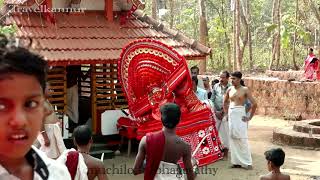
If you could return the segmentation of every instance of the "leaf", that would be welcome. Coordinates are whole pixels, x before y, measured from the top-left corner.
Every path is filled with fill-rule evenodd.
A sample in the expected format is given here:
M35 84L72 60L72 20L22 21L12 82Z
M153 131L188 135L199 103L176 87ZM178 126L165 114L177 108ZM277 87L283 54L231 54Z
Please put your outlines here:
M275 30L278 26L276 24L273 24L269 25L267 28L266 26L266 30L269 34L270 33Z

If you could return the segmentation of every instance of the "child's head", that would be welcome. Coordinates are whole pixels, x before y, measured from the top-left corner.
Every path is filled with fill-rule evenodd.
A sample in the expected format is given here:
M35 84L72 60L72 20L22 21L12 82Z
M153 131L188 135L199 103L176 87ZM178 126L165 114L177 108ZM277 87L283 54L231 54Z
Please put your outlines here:
M74 143L77 146L86 146L92 143L92 133L90 129L87 125L81 125L74 129L73 133Z
M22 158L29 150L37 136L44 118L44 96L47 68L47 64L41 57L30 52L27 49L15 47L7 47L3 46L0 50L0 158L10 159L11 158Z
M271 149L265 152L265 157L268 162L268 170L271 171L275 168L280 168L280 166L282 166L284 162L285 158L285 153L281 148L277 148L275 149Z

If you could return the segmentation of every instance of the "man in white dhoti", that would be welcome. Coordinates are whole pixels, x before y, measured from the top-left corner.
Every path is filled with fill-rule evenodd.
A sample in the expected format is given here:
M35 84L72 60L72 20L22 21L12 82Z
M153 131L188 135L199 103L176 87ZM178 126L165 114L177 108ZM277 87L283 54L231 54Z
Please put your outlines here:
M78 81L80 77L83 81L84 80L89 77L91 72L89 68L89 71L85 74L83 74L81 70L81 66L77 65L73 65L71 66L67 66L67 109L66 113L69 118L72 121L69 121L69 131L73 132L73 130L77 125L79 121L79 102L78 85Z
M224 155L227 159L228 155L229 145L229 130L227 118L226 119L227 114L224 114L223 107L223 99L225 94L227 90L231 85L229 82L229 79L230 75L228 71L224 71L220 73L219 83L215 84L212 91L211 101L213 102L214 106L214 111L216 116L215 121L216 119L216 125L219 135L221 141L224 146Z
M227 91L224 98L224 111L227 115L228 112L229 131L231 159L232 167L234 168L243 167L247 169L252 169L252 159L248 141L248 123L252 118L254 114L257 107L256 101L252 96L248 88L241 86L240 82L242 77L242 73L237 71L231 74L232 85ZM247 97L253 105L250 110L246 115L244 104ZM230 101L229 109L228 107L229 99Z
M179 106L173 103L168 103L160 107L162 125L163 123L163 130L161 131L148 134L142 138L139 145L139 149L134 165L134 174L136 175L144 172L144 180L183 180L184 176L179 172L179 167L177 164L178 160L183 159L183 161L188 180L193 180L194 176L191 159L191 149L190 145L183 141L180 137L176 135L176 127L180 120L181 112ZM146 166L143 170L143 162L146 157Z
M66 165L71 176L72 180L108 180L108 178L102 161L90 155L89 153L93 142L92 137L92 133L89 127L85 125L81 125L76 128L73 133L73 138L74 144L77 148L77 150L73 149L67 150L56 160L59 162Z
M40 148L39 149L45 153L49 158L56 159L62 154L62 152L66 150L65 144L64 144L61 132L60 125L61 127L61 122L58 117L57 117L51 104L46 100L44 104L46 111L47 115L43 123L42 131L39 134L37 138L40 144Z

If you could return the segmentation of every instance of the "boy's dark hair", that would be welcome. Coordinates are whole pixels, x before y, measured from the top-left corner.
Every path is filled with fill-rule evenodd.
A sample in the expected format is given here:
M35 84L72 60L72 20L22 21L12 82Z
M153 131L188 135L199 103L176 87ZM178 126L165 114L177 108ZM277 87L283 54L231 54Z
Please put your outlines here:
M195 65L196 66L193 66L190 68L191 72L194 68L195 69L199 72L199 67Z
M227 71L222 71L221 73L226 75L226 78L229 78L230 77L230 73Z
M14 73L18 73L25 74L33 76L37 79L41 86L44 92L46 87L47 73L48 69L47 62L43 60L40 56L35 54L31 52L27 49L20 47L7 47L6 45L9 41L2 35L1 34L0 41L0 76L5 74Z
M198 78L196 76L192 76L192 82L193 80L198 87Z
M281 148L277 148L275 149L271 149L267 151L264 153L266 160L270 161L277 167L279 167L283 165L285 158L285 153Z
M76 144L80 146L87 145L91 139L92 137L92 133L90 129L87 125L81 125L74 129L73 134L74 139Z
M310 48L309 51L312 52L313 52L313 48Z
M166 103L160 107L161 117L162 123L164 127L171 129L175 128L177 124L178 124L180 120L181 112L180 108L177 104L173 103Z
M231 72L231 76L236 77L240 79L242 78L242 73L240 71L236 71L232 73Z
M240 85L243 86L245 86L244 80L241 79L240 81Z

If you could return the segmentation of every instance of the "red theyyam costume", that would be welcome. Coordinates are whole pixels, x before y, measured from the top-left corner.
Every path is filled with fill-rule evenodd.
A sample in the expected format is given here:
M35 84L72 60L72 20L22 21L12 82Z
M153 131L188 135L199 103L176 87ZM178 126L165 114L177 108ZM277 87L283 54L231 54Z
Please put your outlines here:
M118 122L118 126L136 126L137 130L135 133L137 139L140 139L148 133L158 131L162 129L162 125L160 111L160 106L168 102L174 102L180 106L182 114L181 120L177 127L177 133L184 140L190 144L193 152L193 156L198 162L199 166L207 165L222 158L221 145L215 125L213 114L210 108L198 100L192 89L192 82L186 61L184 57L180 55L170 47L157 41L151 40L138 40L131 43L124 48L118 63L118 71L120 80L128 101L129 109L132 119L128 120L121 118Z

